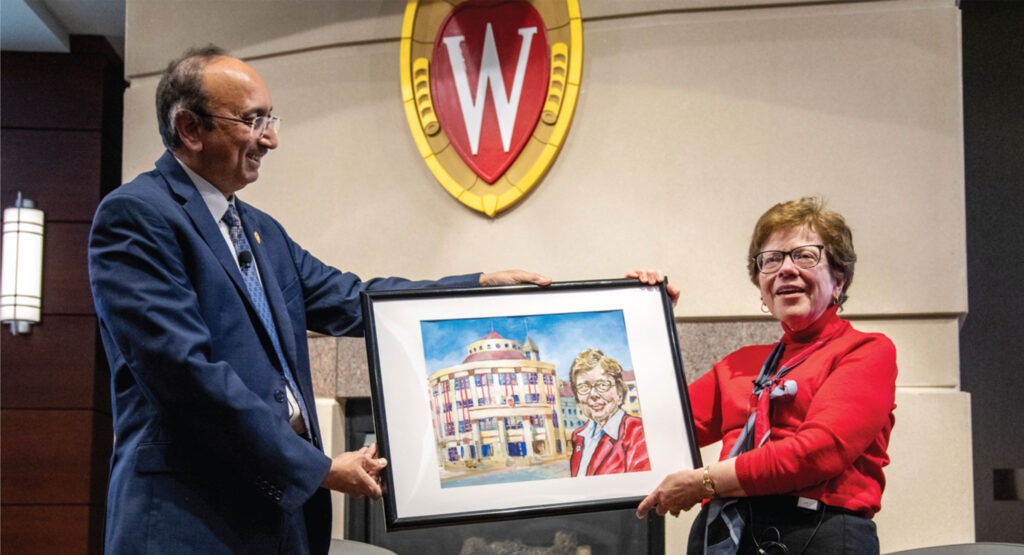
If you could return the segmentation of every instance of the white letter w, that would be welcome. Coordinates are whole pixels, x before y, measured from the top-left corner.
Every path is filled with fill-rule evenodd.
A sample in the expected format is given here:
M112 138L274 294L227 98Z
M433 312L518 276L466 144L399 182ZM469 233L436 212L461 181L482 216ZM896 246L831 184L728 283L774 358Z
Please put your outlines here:
M505 152L509 151L512 134L517 114L527 62L533 35L538 31L536 27L520 28L518 33L523 39L521 45L511 95L507 93L491 25L487 23L478 81L475 95L471 95L465 61L460 48L465 36L444 37L444 41L447 48L465 125L473 155L477 155L487 88L493 88L493 94L503 148Z

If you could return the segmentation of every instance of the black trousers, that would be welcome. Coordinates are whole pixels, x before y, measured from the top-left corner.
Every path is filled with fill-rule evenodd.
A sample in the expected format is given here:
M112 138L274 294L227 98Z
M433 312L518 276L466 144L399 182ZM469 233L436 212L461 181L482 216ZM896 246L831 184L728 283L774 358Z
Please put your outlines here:
M819 504L819 508L815 510L799 508L796 504L797 498L785 496L741 498L737 504L747 523L737 553L742 554L787 555L811 554L846 555L878 555L880 550L875 523L871 519L856 513ZM704 541L707 512L706 505L697 517L690 532L687 555L702 555L704 551Z

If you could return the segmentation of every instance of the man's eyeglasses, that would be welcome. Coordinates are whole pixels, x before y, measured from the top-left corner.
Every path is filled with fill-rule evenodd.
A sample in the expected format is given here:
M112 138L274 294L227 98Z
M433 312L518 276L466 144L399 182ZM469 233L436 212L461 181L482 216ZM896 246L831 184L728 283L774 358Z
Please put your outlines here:
M591 383L585 382L576 384L577 393L581 395L588 395L593 389L600 393L606 393L614 386L614 382L604 380Z
M258 116L251 119L243 119L203 113L197 113L201 116L219 119L241 123L250 127L250 135L253 137L263 137L268 129L272 129L276 135L280 128L281 120L279 117L270 115L262 116Z
M795 265L803 269L809 269L814 267L820 263L824 245L807 245L798 247L789 251L768 250L757 253L753 258L758 269L762 273L769 274L774 273L780 270L784 262L786 256L789 256Z

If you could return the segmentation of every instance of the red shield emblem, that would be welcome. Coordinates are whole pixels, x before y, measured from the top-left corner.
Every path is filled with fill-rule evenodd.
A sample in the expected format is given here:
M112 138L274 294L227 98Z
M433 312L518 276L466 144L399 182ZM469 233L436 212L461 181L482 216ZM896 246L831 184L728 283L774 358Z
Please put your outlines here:
M433 46L431 89L438 120L461 159L487 183L494 183L519 155L537 123L547 93L549 73L548 44L543 20L530 4L523 2L467 2L454 8L442 25Z
M541 180L558 154L568 132L579 93L582 59L582 23L577 0L409 0L403 23L401 61L403 100L413 137L426 164L444 188L466 206L492 217L515 204Z

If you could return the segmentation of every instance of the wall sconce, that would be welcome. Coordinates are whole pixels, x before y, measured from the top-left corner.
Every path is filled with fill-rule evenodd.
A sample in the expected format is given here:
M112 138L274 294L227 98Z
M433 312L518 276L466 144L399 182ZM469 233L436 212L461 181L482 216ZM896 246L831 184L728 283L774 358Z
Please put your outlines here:
M3 211L3 233L2 279L0 285L0 321L5 324L10 323L11 334L30 333L32 324L41 322L42 267L44 226L44 212L35 208L34 202L23 198L19 191L15 205Z

